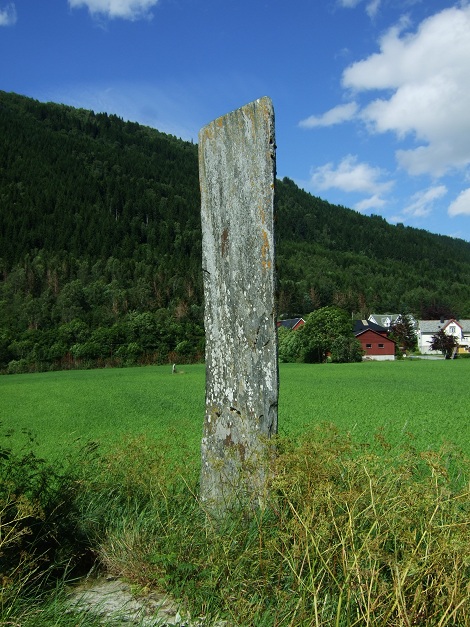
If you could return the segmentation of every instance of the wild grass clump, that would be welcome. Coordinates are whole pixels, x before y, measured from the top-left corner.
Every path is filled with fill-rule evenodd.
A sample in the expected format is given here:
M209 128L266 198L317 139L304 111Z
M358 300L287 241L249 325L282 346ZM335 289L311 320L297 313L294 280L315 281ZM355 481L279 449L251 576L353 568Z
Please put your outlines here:
M83 514L93 529L94 543L100 560L107 570L136 582L145 589L155 587L171 592L195 615L211 620L222 616L235 625L298 626L408 625L444 626L470 625L470 506L467 462L454 451L422 453L409 449L399 455L391 450L380 456L354 446L345 435L324 427L297 442L280 441L274 467L270 502L264 511L234 513L217 522L210 518L197 498L198 470L176 467L159 447L142 438L126 444L123 449L99 461L82 497L88 508Z
M67 461L50 463L34 454L35 440L29 432L25 432L23 446L11 448L4 444L0 446L0 624L8 624L6 619L23 613L23 607L29 607L33 598L35 604L40 602L42 595L55 588L57 581L74 570L87 553L86 538L80 534L75 504L78 488L71 466ZM4 442L8 442L11 432L4 433Z
M185 525L192 526L193 514L197 509L197 501L189 486L196 489L197 481L195 469L184 467L180 459L185 456L179 454L176 461L167 446L155 439L144 436L126 439L112 450L93 459L80 469L81 494L77 500L83 532L99 557L99 563L108 572L144 584L154 581L158 578L153 564L152 547L161 544L163 538L168 553L171 533L184 534Z
M274 485L279 495L279 555L293 576L292 590L298 601L291 619L307 625L309 614L313 625L470 625L470 505L467 463L452 452L445 453L406 451L397 458L364 453L358 454L333 431L327 438L308 437L297 447L289 446L279 458Z
M204 617L205 626L222 617L229 625L267 627L333 626L337 627L361 625L407 627L418 625L435 627L470 626L470 506L468 462L455 451L427 452L390 450L383 441L383 455L353 444L345 434L324 426L296 441L278 440L276 458L272 460L272 482L269 501L263 510L233 512L218 520L211 518L198 498L199 468L182 464L183 454L175 455L156 440L145 437L130 439L104 454L89 450L75 470L71 499L64 502L62 527L54 527L56 541L64 547L71 545L70 533L80 539L80 545L92 551L100 567L135 584L137 594L156 589L170 593L196 618ZM58 615L50 624L70 625L70 611L60 619L61 593L25 613L18 624L34 625L34 615ZM35 522L49 517L34 490L24 490ZM23 600L29 584L39 584L33 562L21 565L26 584L16 595ZM17 504L8 511L24 516L15 492ZM75 625L87 624L83 617L77 616ZM43 553L28 550L37 561ZM16 572L10 562L10 578ZM10 513L10 526L17 523ZM51 486L58 485L52 473Z

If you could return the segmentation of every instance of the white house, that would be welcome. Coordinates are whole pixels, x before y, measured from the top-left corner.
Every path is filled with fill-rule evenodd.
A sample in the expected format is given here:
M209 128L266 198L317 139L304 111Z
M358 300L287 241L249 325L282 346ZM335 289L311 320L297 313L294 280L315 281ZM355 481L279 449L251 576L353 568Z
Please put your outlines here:
M446 333L455 337L459 343L459 352L468 352L470 345L470 320L466 319L462 320L450 319L442 320L418 320L418 327L417 331L418 343L418 348L421 353L426 354L439 354L441 351L433 351L429 348L433 337L438 331L442 330Z
M401 314L393 313L387 313L383 314L371 314L368 319L370 321L378 325L389 329L392 323L395 323ZM415 330L417 327L417 322L412 315L408 315L408 317Z

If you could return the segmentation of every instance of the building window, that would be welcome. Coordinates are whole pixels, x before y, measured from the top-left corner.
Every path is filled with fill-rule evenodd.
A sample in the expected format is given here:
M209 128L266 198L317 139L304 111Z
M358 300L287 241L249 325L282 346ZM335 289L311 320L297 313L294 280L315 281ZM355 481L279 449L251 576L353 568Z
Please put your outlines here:
M372 348L372 344L370 343L366 343L366 349L370 349Z
M456 331L456 327L454 326L450 326L449 329L451 334L454 334Z
M383 343L379 343L378 346L380 348L384 348L384 344Z

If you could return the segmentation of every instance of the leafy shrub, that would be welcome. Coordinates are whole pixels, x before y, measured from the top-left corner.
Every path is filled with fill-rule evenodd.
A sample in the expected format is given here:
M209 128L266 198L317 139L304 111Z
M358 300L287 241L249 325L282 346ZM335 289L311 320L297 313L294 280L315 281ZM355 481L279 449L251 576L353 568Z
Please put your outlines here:
M132 342L118 347L115 353L117 357L121 358L127 362L127 363L132 364L136 362L138 358L143 352L142 348L136 342Z
M12 360L8 363L7 370L7 374L23 374L29 372L30 365L27 360L22 358L17 360Z
M280 361L286 363L292 363L298 361L300 357L301 348L300 338L300 334L296 331L280 326L278 329L278 352Z
M193 354L195 352L195 348L193 344L188 340L183 340L177 344L175 348L175 352L179 355L185 356L189 356Z
M337 363L349 363L360 362L362 361L363 353L362 347L359 341L355 338L342 336L337 338L332 342L331 349L331 361Z
M77 343L72 346L70 350L71 353L74 358L80 360L90 360L97 359L100 355L100 347L98 343L94 340L90 340L86 342L81 344Z
M37 597L39 590L52 584L57 576L61 577L63 573L77 565L86 552L85 539L80 533L74 505L77 484L69 466L57 463L53 465L40 458L31 449L36 445L31 435L26 432L27 440L24 446L17 451L3 444L0 449L0 578L1 584L0 609L3 614L18 598L32 594ZM12 434L6 433L5 438Z

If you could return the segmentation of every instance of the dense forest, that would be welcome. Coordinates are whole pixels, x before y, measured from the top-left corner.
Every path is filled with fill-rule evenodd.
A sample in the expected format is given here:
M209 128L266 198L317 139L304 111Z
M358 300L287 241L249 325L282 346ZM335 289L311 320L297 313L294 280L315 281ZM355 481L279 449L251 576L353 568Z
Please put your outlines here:
M197 145L117 117L36 100L0 91L0 372L24 372L40 369L200 360L204 347L200 217ZM336 304L352 315L365 317L371 312L410 312L419 318L470 317L470 243L399 225L394 227L378 216L367 217L308 194L286 178L276 184L276 217L279 314L285 317L306 314L319 307Z

